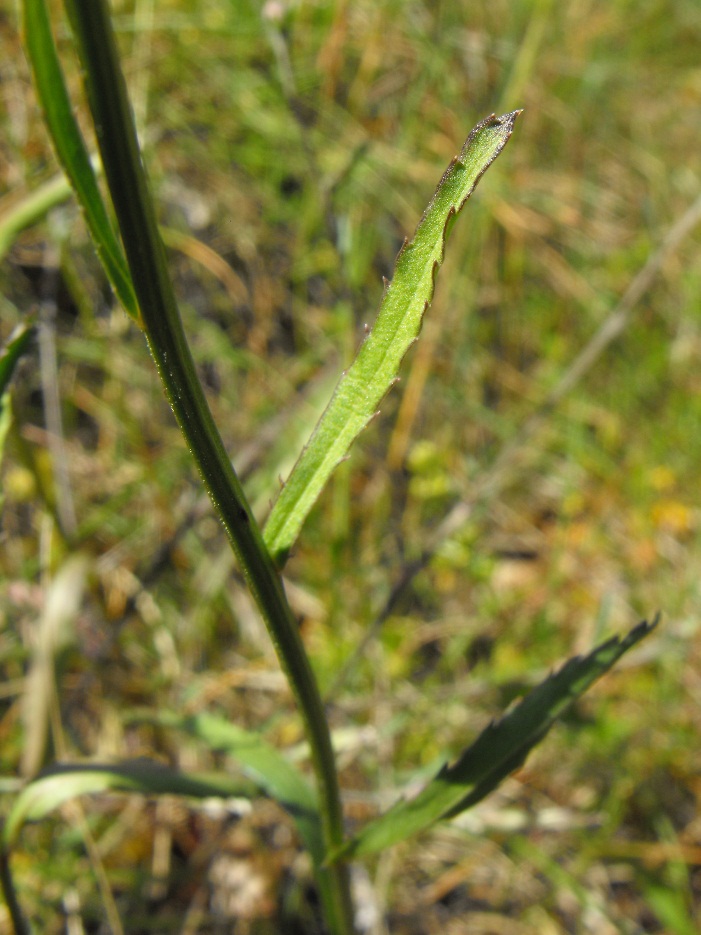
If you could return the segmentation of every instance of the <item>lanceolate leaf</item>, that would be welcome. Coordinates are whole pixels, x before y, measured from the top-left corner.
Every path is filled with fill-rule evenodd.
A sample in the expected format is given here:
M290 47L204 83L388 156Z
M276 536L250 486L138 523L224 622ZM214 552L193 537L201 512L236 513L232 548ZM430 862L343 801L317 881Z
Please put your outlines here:
M480 122L471 132L459 156L454 158L444 175L411 241L405 243L397 258L394 277L386 289L377 320L351 367L342 377L329 404L278 497L265 527L265 540L274 557L281 562L296 539L305 519L336 465L345 457L351 444L377 411L378 405L396 379L400 364L408 349L418 337L423 315L433 296L435 274L443 259L445 242L454 218L464 205L482 175L502 150L510 136L519 110L499 117L493 115Z
M184 774L157 762L145 759L109 764L94 763L54 765L28 784L16 798L2 830L1 854L9 855L25 822L42 819L65 802L79 795L105 793L139 793L147 795L178 795L193 798L251 797L260 790L286 809L294 821L301 840L311 857L318 872L322 899L328 899L328 868L321 868L326 856L316 793L301 773L286 759L257 735L213 715L205 714L184 717L165 712L135 714L132 720L159 724L185 732L201 741L212 751L225 752L235 759L245 779L239 779L223 774Z
M69 99L51 31L45 0L23 0L23 27L25 47L33 74L36 89L57 156L77 196L102 263L120 302L129 315L139 321L139 312L124 254L112 226L98 186L90 158L74 115L73 107Z
M65 802L79 795L109 792L126 792L159 795L167 794L201 798L240 796L245 789L240 781L221 775L213 777L183 774L155 761L141 759L115 764L59 764L50 768L28 784L15 800L3 828L2 838L3 850L7 853L15 842L23 824L28 821L41 819Z
M441 819L452 817L471 807L481 800L510 773L521 765L530 751L545 735L556 719L570 703L584 692L627 651L649 633L656 624L656 620L651 624L643 621L622 639L614 638L601 645L586 657L574 657L558 672L551 676L525 696L513 710L497 722L491 724L452 766L445 765L431 782L413 799L400 801L386 813L365 827L362 832L335 853L332 858L364 855L376 852L418 833Z

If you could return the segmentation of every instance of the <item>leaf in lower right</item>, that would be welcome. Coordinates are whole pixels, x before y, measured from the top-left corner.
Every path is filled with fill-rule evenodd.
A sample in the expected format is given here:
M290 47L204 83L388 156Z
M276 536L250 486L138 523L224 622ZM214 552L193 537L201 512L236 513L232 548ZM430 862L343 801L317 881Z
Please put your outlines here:
M399 801L386 813L365 827L362 832L333 854L331 858L359 856L376 852L418 833L441 819L453 817L479 802L507 776L522 764L530 751L545 735L567 706L580 696L626 652L652 631L658 622L656 617L651 623L642 621L622 639L615 637L602 644L585 657L574 657L559 670L531 691L509 712L498 721L489 725L452 766L445 765L431 782L413 799Z

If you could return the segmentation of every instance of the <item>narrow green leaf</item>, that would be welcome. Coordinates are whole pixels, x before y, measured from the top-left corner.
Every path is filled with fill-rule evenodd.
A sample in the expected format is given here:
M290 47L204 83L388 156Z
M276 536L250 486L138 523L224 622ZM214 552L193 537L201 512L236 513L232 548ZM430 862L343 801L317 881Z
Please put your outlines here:
M99 256L119 301L130 316L139 322L140 316L125 258L101 195L89 155L76 120L66 87L51 31L45 0L23 0L23 28L24 42L37 93L57 156L76 194L83 211Z
M45 771L25 787L15 800L3 828L2 841L6 853L13 846L24 823L42 818L65 802L79 795L109 792L125 792L158 795L170 794L202 799L214 797L226 798L242 795L242 783L224 775L211 777L181 773L155 761L141 759L114 764L58 764Z
M656 625L657 619L650 624L644 620L622 639L614 638L601 645L585 657L575 657L524 697L514 709L498 721L489 725L452 766L445 765L431 782L413 799L400 801L381 817L367 825L362 832L333 854L332 858L364 855L380 851L425 829L439 820L454 816L478 803L507 776L522 764L530 751L546 734L556 719L570 703L584 692L626 652L648 634Z
M317 795L302 774L276 750L256 734L245 730L219 717L205 713L187 717L166 713L154 715L148 713L138 718L183 731L200 740L211 750L225 752L235 758L244 774L252 780L271 798L278 802L293 818L302 841L318 866L324 859L324 849Z
M280 563L295 541L310 510L337 464L345 457L351 444L376 413L378 405L395 381L402 359L419 334L424 313L433 298L435 275L443 260L445 243L453 221L486 170L502 150L511 135L519 110L499 117L491 116L479 123L471 132L459 156L454 158L444 175L411 241L405 243L397 258L393 280L386 289L375 325L361 347L350 369L342 376L329 404L275 502L265 529L265 542Z

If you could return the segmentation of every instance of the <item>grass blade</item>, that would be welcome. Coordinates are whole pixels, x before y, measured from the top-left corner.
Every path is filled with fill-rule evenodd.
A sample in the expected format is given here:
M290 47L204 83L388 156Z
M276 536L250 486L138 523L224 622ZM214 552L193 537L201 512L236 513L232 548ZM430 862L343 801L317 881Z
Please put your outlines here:
M491 116L480 122L471 132L459 156L454 158L444 175L411 241L406 241L397 258L393 280L386 289L375 326L361 347L351 367L342 377L329 404L275 502L264 532L266 544L278 562L282 562L295 541L310 510L337 464L345 457L352 443L374 415L380 402L396 380L401 361L419 334L424 313L433 298L435 275L443 260L446 239L454 220L486 170L506 145L520 110L501 116Z
M139 322L140 316L125 257L103 201L87 149L75 118L73 108L69 99L51 31L45 0L24 0L22 5L24 42L38 96L57 156L76 194L83 211L100 259L119 301L130 316Z
M585 657L573 657L561 669L528 693L513 710L496 722L489 725L452 766L445 765L433 780L412 800L402 800L335 853L332 858L364 855L380 851L425 829L439 820L454 816L478 803L508 775L521 765L530 751L545 735L558 717L570 703L582 694L625 653L656 627L656 620L651 623L643 621L622 639L614 638L602 644Z

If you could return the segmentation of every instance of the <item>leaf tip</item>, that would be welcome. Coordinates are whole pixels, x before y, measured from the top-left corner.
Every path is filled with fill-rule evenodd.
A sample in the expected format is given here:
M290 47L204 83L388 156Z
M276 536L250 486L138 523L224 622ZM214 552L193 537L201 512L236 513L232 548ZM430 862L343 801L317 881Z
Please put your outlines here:
M494 122L505 127L509 133L512 131L517 118L523 113L523 108L520 108L499 117L494 117Z

